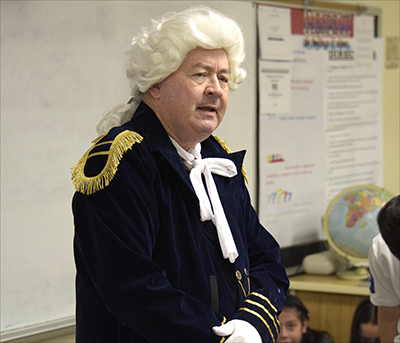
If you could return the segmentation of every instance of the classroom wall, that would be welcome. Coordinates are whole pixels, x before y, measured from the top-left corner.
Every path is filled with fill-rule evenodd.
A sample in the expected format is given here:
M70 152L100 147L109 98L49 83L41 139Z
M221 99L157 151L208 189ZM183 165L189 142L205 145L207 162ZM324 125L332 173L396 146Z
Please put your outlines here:
M384 157L384 187L396 194L400 194L400 171L399 167L400 157L400 140L399 136L400 126L399 119L400 115L399 94L399 67L395 69L390 69L384 68L383 79L383 127L384 133L383 137ZM377 7L382 9L382 38L397 36L399 40L400 29L399 28L400 1L371 1L370 6Z
M128 99L124 75L124 46L129 42L129 31L126 36L114 36L120 24L127 27L127 22L105 22L100 27L111 25L111 32L100 32L101 37L95 31L90 31L94 40L88 43L86 33L77 30L66 31L57 41L52 32L46 32L40 24L56 13L64 13L59 28L66 23L67 14L75 14L75 20L81 24L86 21L86 27L93 30L98 23L94 22L96 18L108 18L103 7L96 8L97 14L90 13L89 2L84 2L81 12L74 12L67 4L74 4L74 1L61 2L16 1L16 13L12 13L21 19L21 29L25 19L37 16L38 22L33 24L29 35L13 26L11 31L13 43L7 47L15 50L2 49L2 126L1 131L2 179L2 206L12 206L15 209L28 205L30 213L16 211L6 213L2 211L2 256L12 247L16 257L20 247L25 248L20 242L26 243L25 252L28 251L33 258L41 254L51 256L55 251L60 253L60 258L44 261L36 274L36 281L48 269L57 269L59 264L68 275L67 296L73 292L73 274L72 247L65 247L63 244L72 240L72 223L70 218L70 195L73 191L69 182L69 169L79 158L95 136L94 127L104 110ZM236 16L244 25L249 60L246 63L248 77L240 90L232 93L227 116L216 134L227 140L232 150L247 149L245 164L250 179L249 187L254 203L256 194L256 104L247 95L256 94L256 43L255 10L250 1L217 1L217 2L202 2L215 5L215 7ZM384 188L396 194L400 193L399 176L399 69L383 69ZM382 9L382 38L399 36L399 1L340 1L348 4L357 4ZM95 52L103 54L101 58L120 62L120 65L108 68L105 65L101 73L96 73L93 67L98 61ZM155 16L167 9L179 9L196 2L175 1L174 8L168 7L166 4L153 9ZM4 40L3 26L10 22L11 16L7 20L4 7L15 1L2 1L2 48ZM101 51L101 38L120 48L113 51ZM36 240L43 239L43 247L49 236L54 245L39 252ZM64 87L62 77L70 77L75 82L74 87ZM62 199L63 210L61 217L55 205L60 205L60 194L70 194ZM57 172L63 162L63 172L54 179L54 169L58 163ZM15 259L15 265L28 262L27 272L36 268L30 269L29 261L22 261L23 258ZM27 225L44 229L44 234L27 229ZM53 162L53 168L46 168L39 164L49 160ZM52 145L58 149L35 149L30 148ZM7 270L9 261L2 258L2 270ZM45 219L41 224L32 221L42 214ZM69 46L80 48L76 55L67 49ZM57 44L56 49L48 52L48 44ZM38 39L42 45L37 46L28 39ZM44 209L40 205L44 200L48 208ZM143 16L143 23L153 15ZM25 184L35 185L28 191ZM96 51L87 48L87 43L96 49ZM52 63L46 65L46 55ZM130 5L139 4L139 1L132 1ZM18 127L18 131L13 131L9 128ZM27 40L20 40L22 33ZM32 114L41 115L35 119ZM36 166L27 162L37 162ZM47 191L42 186L50 187ZM26 226L18 225L21 221ZM14 159L9 156L20 156Z

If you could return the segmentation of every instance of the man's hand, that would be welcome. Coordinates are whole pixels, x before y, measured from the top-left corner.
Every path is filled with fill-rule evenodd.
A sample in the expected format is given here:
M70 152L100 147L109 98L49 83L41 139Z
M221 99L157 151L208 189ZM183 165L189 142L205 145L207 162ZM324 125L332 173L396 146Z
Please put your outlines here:
M237 319L233 320L228 322L218 327L217 326L213 327L213 331L216 335L221 336L231 336L224 343L262 343L262 340L257 330L249 323L245 321Z

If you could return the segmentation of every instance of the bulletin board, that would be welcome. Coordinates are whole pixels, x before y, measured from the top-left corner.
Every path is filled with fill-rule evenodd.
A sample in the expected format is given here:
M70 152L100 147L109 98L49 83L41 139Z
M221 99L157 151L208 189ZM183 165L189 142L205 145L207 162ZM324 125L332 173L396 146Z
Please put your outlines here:
M321 219L330 200L343 189L360 184L382 185L383 172L382 151L382 42L378 35L378 16L363 9L362 13L340 9L297 7L282 7L258 4L257 12L258 34L258 82L259 204L259 215L261 223L271 232L283 248L324 240Z

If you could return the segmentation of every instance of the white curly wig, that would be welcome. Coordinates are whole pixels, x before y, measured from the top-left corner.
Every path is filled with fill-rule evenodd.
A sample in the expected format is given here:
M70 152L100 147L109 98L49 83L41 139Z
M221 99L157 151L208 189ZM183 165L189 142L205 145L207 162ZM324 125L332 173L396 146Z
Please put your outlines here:
M167 13L160 22L152 20L150 28L143 28L132 40L131 46L126 53L128 60L128 65L126 73L130 83L132 99L126 104L120 105L105 114L103 118L97 126L98 133L102 134L106 132L112 127L120 125L130 120L134 113L144 94L150 87L166 78L180 67L188 52L198 47L206 49L224 49L228 57L230 72L229 88L236 89L246 76L246 71L240 67L245 55L243 34L237 23L232 19L207 6L195 6L178 13Z

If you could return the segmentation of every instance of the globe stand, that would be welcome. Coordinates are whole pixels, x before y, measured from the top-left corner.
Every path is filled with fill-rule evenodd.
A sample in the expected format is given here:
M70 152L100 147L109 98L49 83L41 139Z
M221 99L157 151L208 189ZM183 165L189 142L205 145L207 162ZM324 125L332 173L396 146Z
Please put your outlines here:
M342 271L338 271L336 274L337 277L341 279L350 280L361 280L368 279L369 277L369 272L368 268L364 267L354 267L353 269Z

